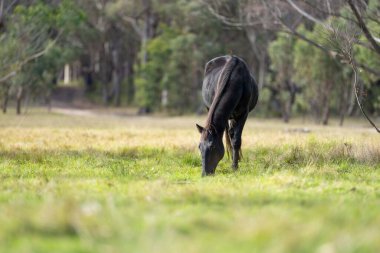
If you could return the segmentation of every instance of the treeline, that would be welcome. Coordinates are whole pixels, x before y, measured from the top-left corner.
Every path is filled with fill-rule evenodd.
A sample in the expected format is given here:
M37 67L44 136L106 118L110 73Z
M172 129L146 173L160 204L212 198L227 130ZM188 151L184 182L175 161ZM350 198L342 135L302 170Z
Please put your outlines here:
M87 94L101 98L99 102L105 105L139 107L141 112L164 111L179 114L203 110L200 92L204 64L213 57L225 54L239 55L247 61L261 87L261 96L256 114L281 117L288 122L292 115L312 116L320 123L327 124L331 115L339 116L342 124L345 116L359 114L356 97L363 102L363 109L373 116L379 116L380 110L380 3L376 0L303 1L221 0L168 1L164 0L91 0L14 1L0 0L0 75L2 108L5 113L9 99L15 99L19 113L23 101L42 100L49 104L52 91L62 80L65 64L75 67L77 75Z

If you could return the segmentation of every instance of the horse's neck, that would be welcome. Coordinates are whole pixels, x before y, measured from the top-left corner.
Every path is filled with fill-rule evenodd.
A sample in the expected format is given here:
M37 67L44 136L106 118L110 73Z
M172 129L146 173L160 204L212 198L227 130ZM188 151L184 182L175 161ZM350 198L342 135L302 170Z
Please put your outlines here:
M213 115L210 115L211 117L210 123L213 128L215 129L218 134L219 135L223 134L223 133L225 129L228 124L229 113L220 113L220 108L216 107L218 108L215 108Z

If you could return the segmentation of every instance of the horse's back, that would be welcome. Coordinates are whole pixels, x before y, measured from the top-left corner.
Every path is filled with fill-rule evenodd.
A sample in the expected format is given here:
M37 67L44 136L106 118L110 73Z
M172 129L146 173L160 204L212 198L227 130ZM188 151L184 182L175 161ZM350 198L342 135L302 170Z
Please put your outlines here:
M258 90L257 85L249 70L247 65L244 60L238 57L234 56L222 56L213 59L208 62L205 67L205 75L202 88L202 94L204 102L207 108L209 108L211 104L215 94L219 77L225 65L231 57L234 57L237 61L234 70L231 74L229 82L228 88L225 92L229 95L236 93L237 94L241 94L239 97L235 96L229 96L239 101L234 111L237 113L244 110L246 111L248 106L250 112L254 108L257 102L258 94Z

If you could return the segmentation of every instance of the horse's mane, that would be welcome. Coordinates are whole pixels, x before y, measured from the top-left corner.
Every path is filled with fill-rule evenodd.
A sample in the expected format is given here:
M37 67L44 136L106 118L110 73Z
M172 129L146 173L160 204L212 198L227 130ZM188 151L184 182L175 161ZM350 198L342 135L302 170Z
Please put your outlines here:
M227 60L220 74L217 82L215 95L211 105L209 109L208 115L205 126L206 129L210 129L214 127L212 124L212 120L217 106L220 101L223 94L230 78L232 72L236 64L237 60L237 58L233 56L230 56Z

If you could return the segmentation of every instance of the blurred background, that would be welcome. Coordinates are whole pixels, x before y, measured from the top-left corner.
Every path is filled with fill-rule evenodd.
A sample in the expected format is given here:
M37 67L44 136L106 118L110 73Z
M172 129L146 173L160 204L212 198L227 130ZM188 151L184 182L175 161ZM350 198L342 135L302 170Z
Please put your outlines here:
M310 118L321 124L328 124L330 118L338 118L341 125L345 118L362 115L356 99L362 102L364 111L373 119L378 119L380 111L380 2L376 0L240 0L138 0L0 0L0 100L3 113L15 107L17 114L27 113L28 108L39 106L66 108L116 108L137 114L164 113L170 115L204 113L201 91L204 65L209 60L219 55L232 54L242 57L248 64L260 87L260 100L254 115L264 117L278 117L287 122L294 117Z

